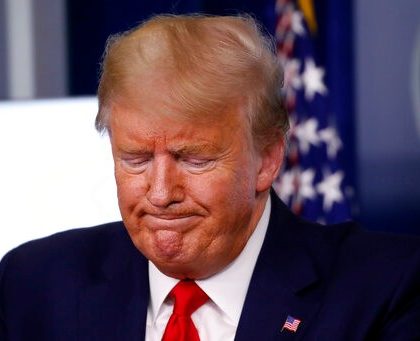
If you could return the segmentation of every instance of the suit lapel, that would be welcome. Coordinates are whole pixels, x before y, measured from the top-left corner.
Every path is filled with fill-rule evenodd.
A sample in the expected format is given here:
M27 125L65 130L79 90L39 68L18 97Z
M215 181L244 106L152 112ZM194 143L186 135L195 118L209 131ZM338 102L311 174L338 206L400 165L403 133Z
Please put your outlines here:
M82 290L80 297L79 319L80 325L80 340L144 340L149 293L148 270L147 260L134 247L128 237L127 235L120 240L110 242L112 248L107 254L101 272L93 276L94 280Z
M247 340L277 340L298 339L302 336L311 319L317 311L322 293L318 285L319 280L311 258L305 245L310 237L299 228L302 223L292 214L276 196L272 194L272 211L267 232L251 281L239 323L235 339L236 341ZM288 316L302 321L295 333L282 328ZM308 242L317 243L316 238Z

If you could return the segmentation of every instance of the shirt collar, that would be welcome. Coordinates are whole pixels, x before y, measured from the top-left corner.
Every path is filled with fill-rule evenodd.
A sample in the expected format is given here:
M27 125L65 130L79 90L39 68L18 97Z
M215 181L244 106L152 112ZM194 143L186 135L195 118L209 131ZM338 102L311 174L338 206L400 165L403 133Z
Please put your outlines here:
M206 293L210 298L232 321L236 326L239 322L240 316L248 288L257 259L262 246L267 229L271 210L271 200L269 196L262 215L255 229L244 248L235 260L220 272L204 280L197 280L196 282ZM174 278L169 277L160 272L153 263L149 261L150 304L152 316L152 320L155 321L160 308L171 290L179 280Z

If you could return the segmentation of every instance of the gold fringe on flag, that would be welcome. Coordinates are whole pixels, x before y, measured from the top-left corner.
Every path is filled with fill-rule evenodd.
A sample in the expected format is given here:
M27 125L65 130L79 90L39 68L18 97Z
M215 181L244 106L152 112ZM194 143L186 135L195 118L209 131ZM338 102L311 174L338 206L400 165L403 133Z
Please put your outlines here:
M313 4L313 0L298 0L298 4L301 9L310 30L312 34L316 34L317 32L317 24L314 7Z

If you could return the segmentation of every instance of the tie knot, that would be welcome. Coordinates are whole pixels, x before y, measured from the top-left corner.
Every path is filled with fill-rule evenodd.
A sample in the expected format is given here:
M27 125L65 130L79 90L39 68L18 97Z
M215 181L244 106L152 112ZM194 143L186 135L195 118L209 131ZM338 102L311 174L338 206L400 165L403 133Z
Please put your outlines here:
M192 313L205 303L208 299L207 295L194 281L188 280L182 280L172 289L169 295L175 301L174 306L174 313L178 315L187 316L191 316Z

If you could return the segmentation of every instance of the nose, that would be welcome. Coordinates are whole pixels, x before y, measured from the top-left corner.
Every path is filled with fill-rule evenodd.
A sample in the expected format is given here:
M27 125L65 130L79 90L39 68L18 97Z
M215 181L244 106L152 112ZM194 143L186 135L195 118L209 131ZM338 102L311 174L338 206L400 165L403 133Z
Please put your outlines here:
M152 166L149 170L148 179L148 188L146 196L149 202L156 207L164 208L170 206L171 204L181 202L184 198L184 192L181 175L177 172L176 161L169 156L154 157Z

